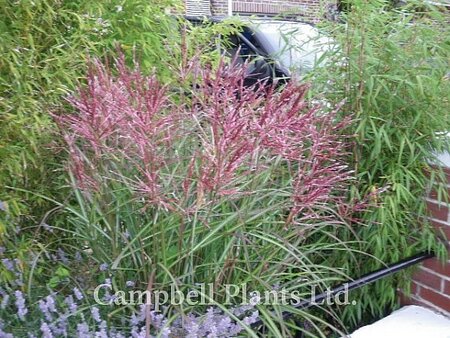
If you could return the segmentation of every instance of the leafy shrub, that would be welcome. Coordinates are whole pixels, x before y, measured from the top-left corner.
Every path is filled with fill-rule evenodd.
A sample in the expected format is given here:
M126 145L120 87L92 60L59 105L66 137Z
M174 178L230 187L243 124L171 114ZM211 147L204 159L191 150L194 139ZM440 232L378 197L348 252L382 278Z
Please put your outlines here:
M142 60L141 64L148 69L157 69L160 77L167 77L167 67L160 66L165 62L171 61L179 43L177 20L164 15L165 7L176 5L171 0L152 2L138 0L126 1L95 2L82 0L70 1L39 0L18 2L4 1L0 7L0 52L2 59L0 66L0 89L2 96L0 103L0 161L2 165L0 169L0 200L5 201L10 212L32 223L50 209L49 205L35 193L50 196L65 196L63 174L60 169L60 155L49 149L59 143L53 132L55 128L48 112L68 109L67 105L62 104L63 98L71 92L82 78L85 63L89 55L110 55L119 44L130 58L133 53ZM16 190L5 190L6 185ZM17 191L24 188L28 193Z
M372 212L361 215L366 226L354 228L359 238L363 239L360 249L384 262L394 262L419 251L433 249L441 256L445 251L425 223L426 210L424 196L428 186L439 179L439 173L430 166L437 152L448 149L448 143L439 135L450 131L449 104L450 84L446 75L449 69L450 49L447 19L432 7L410 1L408 6L395 7L388 1L346 1L349 11L343 18L343 24L332 24L327 26L340 48L331 58L328 67L319 69L313 74L315 87L332 103L345 99L346 103L341 111L355 116L356 121L346 133L356 135L351 162L357 178L352 189L353 196L359 196L379 187L389 188L378 199L381 207ZM397 287L404 287L408 279L405 275L398 278L388 278L362 290L358 297L358 306L345 308L343 319L353 325L360 325L362 321L380 317L397 304ZM363 257L354 264L345 253L336 257L335 264L344 268L352 277L363 274L381 267L379 261ZM347 237L342 233L342 239Z

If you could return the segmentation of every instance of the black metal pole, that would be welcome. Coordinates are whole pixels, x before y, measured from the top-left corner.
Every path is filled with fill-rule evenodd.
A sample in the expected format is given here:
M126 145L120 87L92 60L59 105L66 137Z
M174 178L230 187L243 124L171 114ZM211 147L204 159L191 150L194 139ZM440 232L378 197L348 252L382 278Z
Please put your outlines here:
M301 309L307 308L315 304L317 304L328 297L329 298L344 290L352 290L366 285L411 266L416 264L426 259L434 257L434 253L423 252L410 257L409 257L398 262L370 273L366 274L355 280L345 282L334 288L309 299L305 300L295 305L295 307ZM262 324L262 319L250 325L256 327ZM284 313L283 318L285 319L290 317L293 313Z

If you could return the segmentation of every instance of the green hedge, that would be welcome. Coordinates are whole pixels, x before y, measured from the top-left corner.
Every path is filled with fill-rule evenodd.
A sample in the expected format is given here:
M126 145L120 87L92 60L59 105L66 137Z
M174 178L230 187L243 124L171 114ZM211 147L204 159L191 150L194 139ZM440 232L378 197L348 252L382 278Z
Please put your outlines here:
M0 201L6 201L10 212L28 221L41 217L50 207L40 198L36 197L35 192L54 197L64 196L64 174L61 170L61 155L58 151L58 141L53 132L55 127L49 114L67 109L64 98L70 93L85 74L87 58L94 56L110 57L119 46L130 57L140 58L143 69L156 71L160 77L167 77L169 73L163 65L173 58L179 44L179 32L177 19L163 14L166 8L177 6L177 1L163 0L151 3L144 0L95 2L82 0L69 1L45 0L13 2L1 0L0 5L0 91L2 95L0 102ZM22 193L7 187L24 189L34 193Z

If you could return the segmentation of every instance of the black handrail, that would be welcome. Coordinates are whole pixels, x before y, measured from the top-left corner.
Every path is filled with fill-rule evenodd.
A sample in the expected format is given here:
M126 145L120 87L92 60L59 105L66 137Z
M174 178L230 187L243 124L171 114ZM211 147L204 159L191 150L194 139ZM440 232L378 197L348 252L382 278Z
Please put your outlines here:
M349 291L366 285L411 266L419 263L427 259L434 257L434 254L429 252L423 252L402 260L398 262L370 273L366 274L355 280L345 282L332 289L315 296L310 299L304 300L295 305L295 308L304 309L316 304L327 298L332 297L342 291ZM252 328L262 325L262 320L260 319L251 325ZM293 315L290 311L289 313L283 312L283 319L287 319Z

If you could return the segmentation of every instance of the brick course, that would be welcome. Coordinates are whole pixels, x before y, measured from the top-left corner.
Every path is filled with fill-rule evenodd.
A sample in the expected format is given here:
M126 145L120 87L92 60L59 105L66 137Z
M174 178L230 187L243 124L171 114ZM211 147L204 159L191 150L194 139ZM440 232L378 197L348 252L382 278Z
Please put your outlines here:
M401 293L401 303L405 305L410 304L425 306L442 313L450 317L450 259L444 262L441 261L436 258L432 258L423 262L416 272L413 275L411 285L411 293L410 298ZM436 231L437 236L446 244L450 251L450 168L445 168L446 180L448 181L440 184L445 188L448 195L447 199L443 195L440 201L434 189L431 190L427 198L427 205L431 224Z

